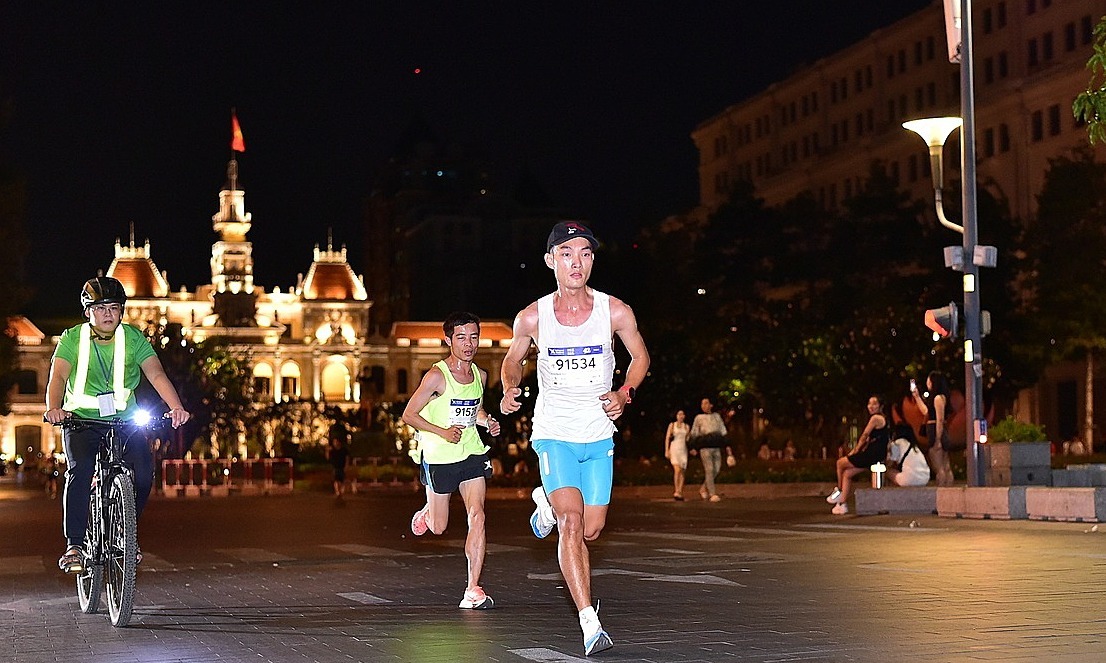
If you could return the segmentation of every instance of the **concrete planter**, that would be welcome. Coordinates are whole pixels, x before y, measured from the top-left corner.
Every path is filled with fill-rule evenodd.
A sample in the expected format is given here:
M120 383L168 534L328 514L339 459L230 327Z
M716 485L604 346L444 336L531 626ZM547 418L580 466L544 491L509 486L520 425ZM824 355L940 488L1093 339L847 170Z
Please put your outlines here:
M1050 442L990 442L982 446L982 460L986 475L987 486L1017 486L1024 485L1049 486L1051 481Z
M1036 520L1047 520L1081 522L1101 522L1106 520L1106 487L1066 488L1031 487L1025 489L1026 493L1025 501L1028 518Z
M943 517L1014 520L1026 518L1026 487L942 487L937 489L937 514Z

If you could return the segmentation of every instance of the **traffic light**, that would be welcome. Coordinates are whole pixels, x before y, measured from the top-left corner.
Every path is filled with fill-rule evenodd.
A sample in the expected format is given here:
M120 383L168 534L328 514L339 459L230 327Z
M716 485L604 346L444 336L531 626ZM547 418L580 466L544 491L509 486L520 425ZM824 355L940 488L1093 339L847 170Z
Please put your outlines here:
M951 302L948 306L935 309L930 309L925 312L925 325L934 332L934 341L945 338L955 339L958 323L958 308L956 304Z

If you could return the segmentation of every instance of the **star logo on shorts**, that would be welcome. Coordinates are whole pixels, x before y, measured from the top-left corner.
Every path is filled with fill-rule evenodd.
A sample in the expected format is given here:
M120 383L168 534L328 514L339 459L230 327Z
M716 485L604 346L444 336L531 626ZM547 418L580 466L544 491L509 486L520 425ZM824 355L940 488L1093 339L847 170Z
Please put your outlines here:
M492 468L490 461L491 460L486 460L484 464L484 469L487 470L491 470Z

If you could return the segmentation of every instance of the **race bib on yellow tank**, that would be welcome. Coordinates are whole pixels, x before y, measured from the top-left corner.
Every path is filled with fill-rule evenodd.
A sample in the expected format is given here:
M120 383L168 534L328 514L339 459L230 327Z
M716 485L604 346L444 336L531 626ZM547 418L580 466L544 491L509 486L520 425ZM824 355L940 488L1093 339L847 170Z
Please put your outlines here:
M450 398L449 421L450 426L458 425L465 428L476 425L477 415L477 411L479 403L479 399L466 399Z

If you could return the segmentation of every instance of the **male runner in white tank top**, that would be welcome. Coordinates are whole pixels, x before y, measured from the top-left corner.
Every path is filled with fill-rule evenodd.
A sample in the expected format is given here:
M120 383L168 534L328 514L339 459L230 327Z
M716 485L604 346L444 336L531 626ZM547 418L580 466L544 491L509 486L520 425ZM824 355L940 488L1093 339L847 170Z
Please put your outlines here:
M542 484L532 492L537 508L530 522L535 535L544 539L556 524L559 530L558 557L561 571L579 614L586 655L610 648L612 643L592 605L589 553L585 542L597 539L604 526L611 493L613 471L614 421L620 417L646 375L650 359L632 310L623 301L587 287L598 242L589 229L576 222L556 223L547 241L545 263L554 273L558 288L517 314L512 344L503 361L501 376L504 393L500 410L506 414L518 411L523 364L532 341L538 348L537 370L539 387L533 420L532 445L538 455ZM612 345L616 334L631 356L622 388L611 390L615 361Z

